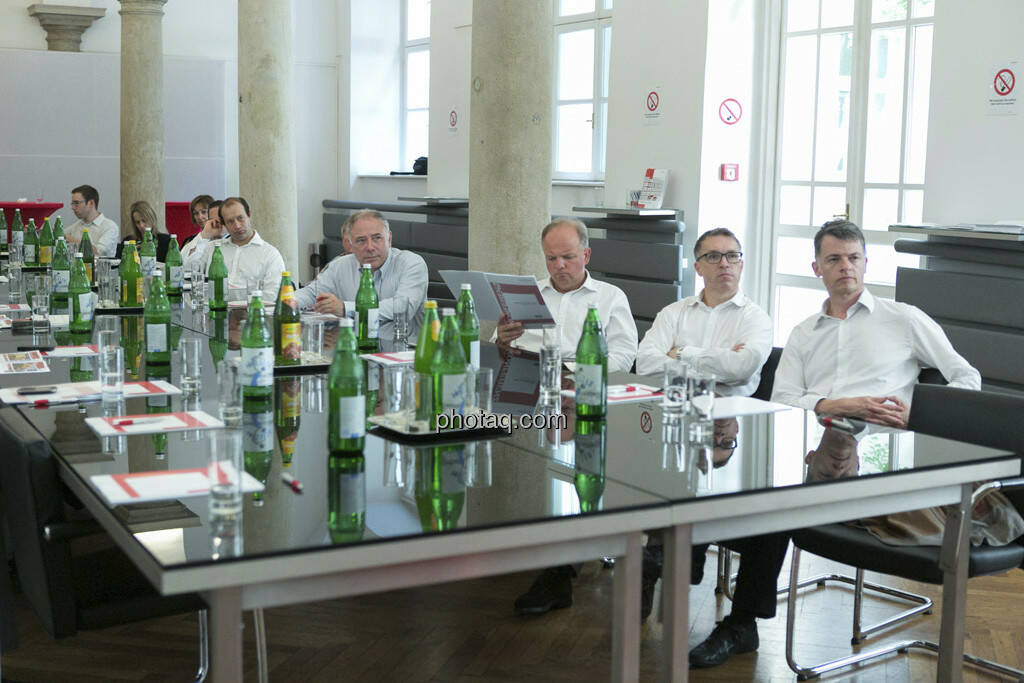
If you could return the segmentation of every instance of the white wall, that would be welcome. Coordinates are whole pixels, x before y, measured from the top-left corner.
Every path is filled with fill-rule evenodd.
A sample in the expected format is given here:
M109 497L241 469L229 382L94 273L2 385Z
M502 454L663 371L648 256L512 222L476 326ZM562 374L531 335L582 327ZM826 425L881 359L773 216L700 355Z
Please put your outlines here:
M923 216L925 221L943 223L1024 220L1024 206L1020 199L1024 176L1024 107L1019 108L1017 116L988 116L985 107L987 98L993 93L994 64L1024 57L1021 41L1021 29L1024 25L1024 4L1016 0L991 0L968 3L945 0L936 3L927 157ZM1018 72L1015 92L1024 95L1023 73Z
M469 177L471 50L472 34L472 0L433 0L431 4L431 68L430 91L431 114L429 125L429 175L426 193L433 196L468 197ZM454 109L457 113L457 121L453 131L449 125L449 114Z

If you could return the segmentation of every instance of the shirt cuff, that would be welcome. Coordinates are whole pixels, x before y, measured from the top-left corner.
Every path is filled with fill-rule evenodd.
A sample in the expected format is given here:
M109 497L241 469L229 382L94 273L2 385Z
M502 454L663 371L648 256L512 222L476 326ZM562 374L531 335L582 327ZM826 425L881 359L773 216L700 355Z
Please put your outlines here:
M806 410L814 412L817 404L828 397L819 395L806 394L798 400L799 405Z
M344 301L345 313L345 317L353 318L356 310L355 303L354 301Z

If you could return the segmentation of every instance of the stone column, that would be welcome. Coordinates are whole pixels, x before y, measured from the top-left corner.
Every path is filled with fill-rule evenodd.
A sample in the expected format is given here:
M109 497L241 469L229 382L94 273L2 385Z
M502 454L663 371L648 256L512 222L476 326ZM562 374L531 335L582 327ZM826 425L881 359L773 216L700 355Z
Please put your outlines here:
M552 126L554 66L552 28L552 3L548 0L477 0L473 5L471 98L470 102L469 261L471 269L542 276L546 274L539 238L541 229L551 220Z
M120 189L121 197L120 226L122 236L131 230L130 205L136 201L145 200L152 206L159 220L163 220L165 211L164 190L164 152L162 23L163 7L167 0L121 0L121 36Z
M250 203L253 225L264 239L279 249L287 267L294 273L298 272L297 194L292 109L292 28L290 0L238 0L239 167L240 193Z
M48 51L65 51L80 52L82 35L91 25L93 21L104 16L107 9L90 7L36 3L28 7L29 15L35 17L47 34Z

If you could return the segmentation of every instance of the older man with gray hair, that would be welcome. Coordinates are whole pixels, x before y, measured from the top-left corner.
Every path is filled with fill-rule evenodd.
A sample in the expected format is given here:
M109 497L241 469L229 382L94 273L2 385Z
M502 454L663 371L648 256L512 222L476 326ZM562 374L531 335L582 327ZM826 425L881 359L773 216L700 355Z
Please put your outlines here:
M573 360L590 302L597 303L599 315L608 345L608 371L629 372L637 355L638 335L627 297L620 288L592 277L586 269L591 253L586 225L576 219L556 219L543 228L541 241L549 276L538 283L541 293L556 322L561 326L563 360ZM501 346L537 351L540 347L540 330L525 330L520 322L512 322L503 317L497 326L496 341Z
M360 271L363 264L369 264L373 273L373 280L379 299L379 312L381 324L392 322L397 298L401 297L405 300L410 320L409 338L415 338L422 319L428 281L428 269L422 257L412 252L390 247L392 237L387 219L377 211L365 209L353 213L342 226L342 238L352 252L333 259L315 280L296 292L300 308L342 316L355 309L354 302L360 281Z

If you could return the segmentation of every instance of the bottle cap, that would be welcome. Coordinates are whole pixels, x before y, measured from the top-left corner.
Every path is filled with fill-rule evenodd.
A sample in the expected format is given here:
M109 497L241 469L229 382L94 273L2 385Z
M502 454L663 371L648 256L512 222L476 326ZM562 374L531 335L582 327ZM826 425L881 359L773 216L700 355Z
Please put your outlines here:
M372 266L368 263L364 263L361 267L363 269L370 269L371 267Z
M83 258L83 253L79 251L75 253L75 257L78 258Z
M445 307L441 311L443 317L451 316L455 316L455 308Z
M436 309L437 305L436 301L432 300L427 300L423 306L427 309Z
M339 325L342 327L353 327L353 320L350 318L344 317L339 320Z
M462 283L461 286L461 290L465 291L467 290L471 291L472 287L471 283Z
M281 275L284 277L290 277L290 271L285 270L287 271L282 271Z
M592 302L588 304L588 309L596 309L598 308L598 304L596 302Z
M163 277L163 271L160 269L154 269L153 273L153 277L159 279Z
M258 297L262 298L262 290L257 289L253 291L253 297Z

